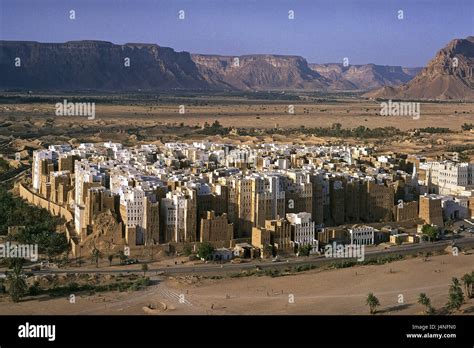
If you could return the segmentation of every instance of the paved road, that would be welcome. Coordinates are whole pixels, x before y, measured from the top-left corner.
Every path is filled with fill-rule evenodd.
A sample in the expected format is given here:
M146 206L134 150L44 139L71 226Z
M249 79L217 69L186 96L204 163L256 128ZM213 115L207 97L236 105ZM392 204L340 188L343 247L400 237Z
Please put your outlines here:
M0 175L0 183L5 183L12 180L17 179L17 178L30 172L31 166L22 166L18 168L13 168L7 171Z
M217 264L181 265L166 267L150 267L149 273L179 274L218 273L240 272L244 270L249 270L254 269L258 266L262 269L283 269L303 265L323 265L342 259L327 258L323 256L314 257L290 259L285 262L249 262L238 264ZM398 254L404 255L415 254L422 252L431 252L443 250L453 241L449 240L444 240L431 243L426 243L398 246L383 250L373 250L365 252L365 259ZM118 273L142 273L141 269L133 269L121 267L117 268L87 269L75 268L67 268L33 271L34 274L76 273L101 273L105 274ZM457 246L461 247L474 247L474 237L463 237L455 240Z

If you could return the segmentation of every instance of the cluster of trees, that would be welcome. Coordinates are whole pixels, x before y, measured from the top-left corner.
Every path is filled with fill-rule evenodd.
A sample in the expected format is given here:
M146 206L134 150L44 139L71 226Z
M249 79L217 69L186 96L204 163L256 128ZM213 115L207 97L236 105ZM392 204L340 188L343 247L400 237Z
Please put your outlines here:
M112 266L113 259L117 257L119 259L120 265L124 265L128 258L128 257L122 249L115 254L111 253L107 255L107 259L109 262L109 266ZM104 256L104 254L94 245L91 251L90 252L90 258L93 264L94 262L97 268L99 266L99 262Z
M420 128L419 131L421 132L434 134L437 133L452 133L452 132L449 128L437 127L427 127L423 128Z
M308 244L304 245L303 245L299 247L298 248L298 256L309 256L313 248L312 245Z
M8 236L8 240L17 242L23 244L38 244L38 250L40 254L46 254L50 260L54 259L68 251L70 247L65 234L56 232L56 226L64 221L60 218L54 217L46 210L30 205L15 197L3 187L0 187L0 234L7 235L8 226L14 226L20 224L25 227L19 230L14 236Z
M0 284L0 291L3 292L8 292L8 293L13 302L19 302L28 292L28 288L23 270L23 265L25 260L21 258L13 258L5 260L9 270L6 273L6 283L7 287L4 285L3 280Z
M26 276L23 270L23 267L25 260L20 258L10 258L6 261L9 270L6 273L6 279L0 279L0 293L8 293L8 294L13 302L19 302L24 296L35 296L45 291L39 287L38 281L29 287L26 281ZM67 291L75 291L92 290L105 291L118 289L127 288L133 290L137 290L144 286L149 285L149 279L145 277L148 270L148 265L143 264L141 268L144 274L144 277L132 283L119 284L121 283L95 286L91 284L80 286L76 283L70 283L67 287L55 286L49 290L51 294L58 294Z
M70 250L70 245L65 234L55 232L54 229L45 228L42 226L32 226L30 225L19 231L13 238L8 238L22 244L38 244L38 253L47 255L48 259L52 261L56 261L58 257L65 253L67 254Z
M342 128L341 123L335 123L330 127L319 127L309 128L302 126L298 128L279 128L261 129L237 128L237 133L242 136L255 136L264 134L269 135L278 134L288 136L292 134L304 134L325 137L347 137L363 139L376 138L386 138L398 135L406 135L406 133L394 127L380 127L372 129L364 126L359 126L355 128ZM217 120L211 125L205 122L204 128L197 132L200 134L211 135L228 135L231 129L227 127L223 127ZM434 127L429 127L428 130L432 128Z
M459 310L462 305L464 302L464 295L458 279L454 277L449 287L448 303L446 304L446 308L451 311Z
M465 144L463 145L454 145L448 146L447 151L450 152L459 152L474 150L474 145L469 144Z
M205 128L201 129L198 133L200 134L211 135L225 135L229 133L230 129L231 128L223 127L218 120L216 120L211 124L213 125L209 125L209 123L205 122L204 127Z
M438 231L437 227L427 224L426 224L422 226L422 231L421 229L424 238L428 239L430 241L436 241L438 237Z
M474 285L474 271L471 272L464 275L459 282L458 278L453 277L449 288L448 297L448 301L445 307L451 312L459 311L465 300L465 297L470 299L474 297L473 287ZM436 310L432 305L431 300L425 293L420 293L417 300L418 303L425 307L425 314L435 314ZM366 299L366 304L368 305L370 314L376 314L376 308L380 306L380 301L373 293L369 293ZM461 280L464 288L464 293L461 285Z
M460 162L469 162L471 156L468 154L474 150L474 145L470 144L464 144L462 145L454 145L448 146L447 151L450 152L458 152L459 156L458 157Z
M474 129L474 124L472 124L464 123L461 127L462 130L465 131L471 131L469 130Z
M207 242L204 242L199 245L197 252L197 256L202 259L207 260L211 260L212 256L213 252L214 254L215 249L213 245Z
M330 127L319 127L309 128L305 127L282 129L273 129L267 130L267 133L276 134L288 135L296 133L300 133L324 137L344 137L364 139L365 138L387 138L399 135L405 135L405 133L394 127L378 127L373 129L363 126L359 126L355 128L342 128L341 123L335 123Z
M54 231L57 225L61 223L63 219L51 216L47 210L35 207L36 206L29 205L22 200L15 197L3 187L0 186L0 235L4 235L7 233L8 227L20 224L26 226L34 226L35 232L44 231Z
M424 293L420 293L418 297L418 298L417 302L425 307L425 313L428 314L433 314L435 313L435 309L434 308L431 304L431 301L429 297Z
M5 159L1 158L0 159L0 174L4 173L5 172L10 168L9 164Z

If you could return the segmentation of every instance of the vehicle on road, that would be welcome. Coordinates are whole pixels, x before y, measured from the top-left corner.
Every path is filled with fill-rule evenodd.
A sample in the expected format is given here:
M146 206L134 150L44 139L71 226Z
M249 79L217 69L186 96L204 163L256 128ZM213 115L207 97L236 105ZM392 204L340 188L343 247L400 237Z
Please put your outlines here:
M123 264L126 265L137 264L139 263L138 259L128 259L126 260L125 260Z

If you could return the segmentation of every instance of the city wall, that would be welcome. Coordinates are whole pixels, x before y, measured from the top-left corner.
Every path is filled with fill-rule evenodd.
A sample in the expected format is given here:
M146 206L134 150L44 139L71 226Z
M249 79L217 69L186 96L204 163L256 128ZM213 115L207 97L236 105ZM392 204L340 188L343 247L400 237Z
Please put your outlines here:
M55 203L51 202L40 196L34 193L27 188L23 184L19 183L19 191L20 197L26 200L30 203L41 208L48 210L52 215L63 217L66 221L73 221L73 214L66 208L62 206Z
M55 203L51 202L40 196L31 191L21 183L18 184L20 198L21 197L30 203L38 207L43 208L49 211L52 215L59 216L63 217L66 221L65 225L66 229L66 235L71 244L71 250L73 257L77 256L79 247L78 242L74 237L75 235L74 229L71 227L70 223L74 218L72 213L66 208L62 206Z

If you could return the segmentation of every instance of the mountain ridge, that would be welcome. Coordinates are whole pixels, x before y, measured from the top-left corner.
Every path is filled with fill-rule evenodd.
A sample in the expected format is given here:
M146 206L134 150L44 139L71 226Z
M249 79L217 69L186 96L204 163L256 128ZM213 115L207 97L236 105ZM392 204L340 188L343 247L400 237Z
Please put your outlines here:
M347 91L370 91L363 96L372 97L381 89L393 93L400 85L407 84L418 78L427 68L378 65L373 63L344 66L339 63L308 63L304 57L296 55L254 54L235 56L178 52L172 48L150 43L128 43L120 45L108 41L94 40L79 40L60 43L43 43L35 41L0 41L0 89L81 90L119 91L154 90L250 90L261 91L284 90ZM459 45L466 40L474 44L474 36L467 39L455 39L450 43L460 40ZM16 57L21 57L21 67L15 67L14 62ZM124 58L130 58L130 67L125 67ZM466 62L462 60L460 65L464 66Z
M392 98L401 99L425 99L448 100L474 100L474 36L469 36L464 39L456 39L452 40L444 47L437 52L434 57L420 73L407 83L397 87L386 86L376 90L364 94L365 97L384 99Z
M322 75L334 81L346 81L345 84L351 84L354 89L363 90L368 90L384 86L396 86L407 82L413 78L422 68L410 68L399 66L378 65L373 63L352 65L345 66L341 63L329 63L325 64L310 64L310 68L316 71Z

